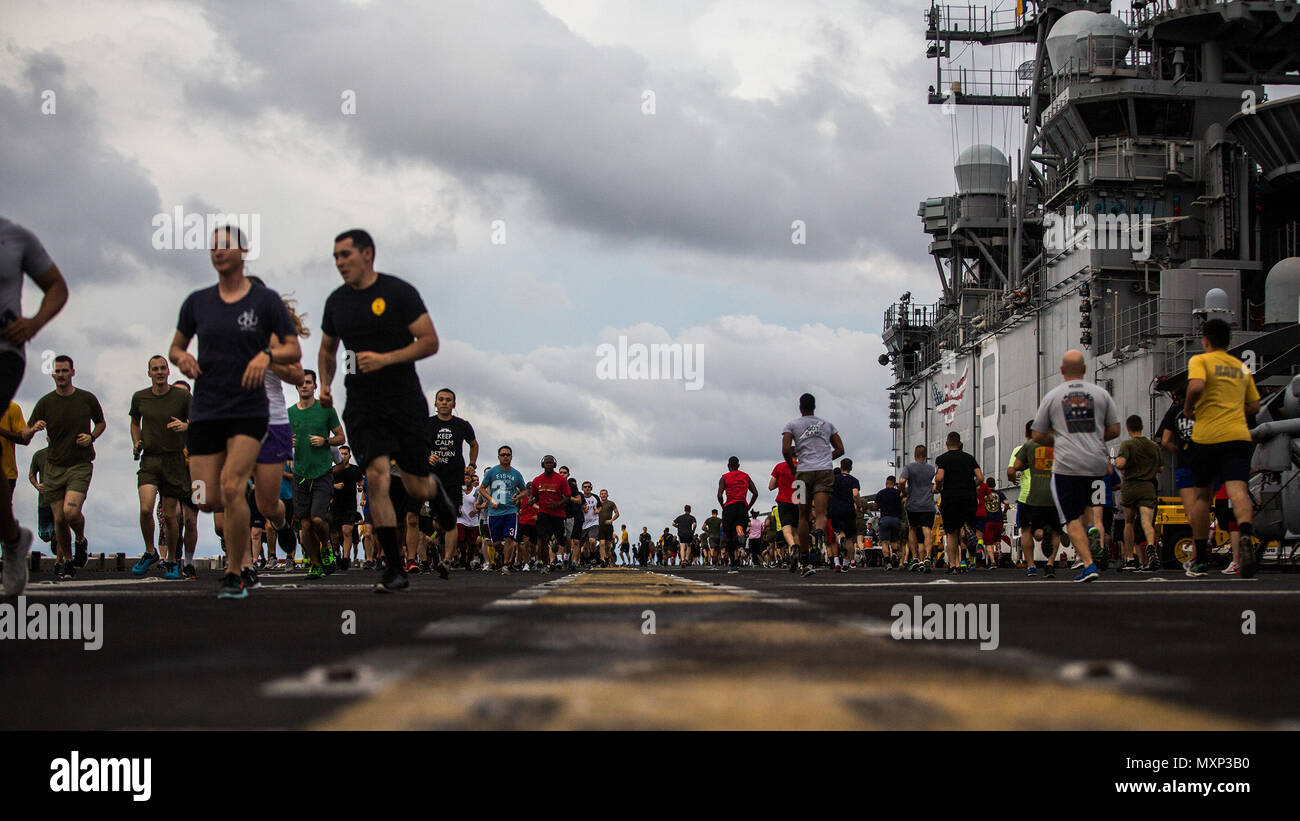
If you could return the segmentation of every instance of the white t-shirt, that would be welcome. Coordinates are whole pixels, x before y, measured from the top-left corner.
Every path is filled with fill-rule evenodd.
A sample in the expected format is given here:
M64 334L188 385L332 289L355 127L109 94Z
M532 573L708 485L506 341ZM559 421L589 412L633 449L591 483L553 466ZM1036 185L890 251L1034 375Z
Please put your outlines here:
M476 503L476 499L479 495L476 487L467 492L461 489L463 497L457 520L458 524L461 524L471 528L476 528L478 524L478 519L474 509Z
M584 510L583 529L599 526L598 510L599 502L599 497L594 494L583 497Z
M290 425L289 417L287 411L288 406L286 402L282 388L283 382L273 371L269 366L264 373L264 386L268 399L268 408L269 414L268 425Z

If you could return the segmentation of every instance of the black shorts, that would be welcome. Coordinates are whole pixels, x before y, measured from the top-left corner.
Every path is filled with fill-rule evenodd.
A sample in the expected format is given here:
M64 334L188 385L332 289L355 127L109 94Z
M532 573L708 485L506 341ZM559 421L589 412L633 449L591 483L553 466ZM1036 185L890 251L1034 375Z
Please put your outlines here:
M426 536L432 538L435 531L434 523L431 516L419 515L418 530Z
M428 404L422 394L402 401L369 399L359 402L350 395L342 418L348 439L358 463L364 470L375 458L386 456L395 461L402 472L414 476L430 475L429 450L426 438ZM459 485L463 480L463 473L451 486Z
M1206 488L1213 486L1216 482L1237 481L1249 481L1251 460L1254 447L1251 441L1231 441L1219 443L1207 444L1191 443L1188 459L1192 475L1193 487Z
M791 502L777 502L777 509L778 517L782 528L789 526L797 528L799 523L799 506Z
M749 518L747 506L741 502L735 502L724 506L722 513L722 523L721 536L724 546L729 544L740 546L747 538ZM736 527L740 527L745 535L738 536Z
M959 534L963 525L975 530L977 519L977 500L973 498L956 498L954 499L944 499L939 508L943 529L946 534Z
M1074 476L1052 473L1052 492L1057 514L1061 523L1065 525L1082 517L1089 507L1095 506L1093 500L1099 484L1105 485L1102 477Z
M922 534L922 528L933 528L935 515L935 512L918 512L908 511L907 515L909 529L920 537Z
M856 511L850 509L840 512L832 510L830 514L830 518L833 530L837 533L849 539L856 539L857 533L857 516Z
M327 512L332 496L332 477L328 474L311 479L295 476L293 480L293 505L296 518L301 521L305 518L323 519Z
M238 435L248 436L260 442L267 432L268 417L249 418L221 419L197 421L190 421L187 433L187 449L190 456L225 453L228 439Z
M553 535L562 547L567 539L564 533L564 519L558 516L539 512L536 525L537 539L539 545L546 544Z
M536 543L537 531L537 527L536 523L530 524L521 524L518 525L518 541L522 541L525 539L529 539Z
M1235 530L1237 521L1230 499L1217 499L1214 504L1214 512L1220 529L1229 530Z
M348 510L336 510L331 507L328 516L328 523L331 532L338 532L354 525L360 521L360 515L358 511L354 509Z
M585 520L584 516L580 513L573 518L573 523L569 531L569 538L573 540L582 541L584 529L583 525ZM569 519L565 519L560 521L560 527L563 532L564 525Z
M1038 530L1062 532L1057 509L1053 506L1035 506L1025 503L1018 506L1018 527L1032 532Z
M4 399L0 407L7 408L15 395L22 381L25 371L25 358L13 350L0 353L0 398Z

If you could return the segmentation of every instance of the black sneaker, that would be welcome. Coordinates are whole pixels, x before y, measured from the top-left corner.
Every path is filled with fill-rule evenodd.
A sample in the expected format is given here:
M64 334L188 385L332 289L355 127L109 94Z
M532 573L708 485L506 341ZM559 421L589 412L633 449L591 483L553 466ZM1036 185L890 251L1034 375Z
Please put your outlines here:
M240 577L246 590L258 589L262 586L259 580L257 572L254 567L243 568L240 574Z
M220 599L242 599L248 596L247 591L240 576L230 573L224 574L219 586L217 597Z
M63 578L63 562L59 561L56 561L54 566L53 571L54 578L59 579Z
M1242 578L1251 578L1255 576L1257 568L1257 560L1256 541L1253 536L1241 538L1239 548L1240 562L1238 566L1238 575Z
M183 569L183 575L186 580L197 580L197 574L195 566L192 564L186 564Z
M1055 564L1052 562L1048 562L1044 568L1043 574L1044 578L1055 578Z
M402 573L395 569L387 569L384 573L380 581L374 586L374 593L393 593L407 589L409 586L409 582L405 573Z
M74 540L74 559L72 563L75 567L84 567L88 561L88 540L83 538L79 540Z
M441 579L445 580L449 579L450 571L445 562L439 562L433 569Z

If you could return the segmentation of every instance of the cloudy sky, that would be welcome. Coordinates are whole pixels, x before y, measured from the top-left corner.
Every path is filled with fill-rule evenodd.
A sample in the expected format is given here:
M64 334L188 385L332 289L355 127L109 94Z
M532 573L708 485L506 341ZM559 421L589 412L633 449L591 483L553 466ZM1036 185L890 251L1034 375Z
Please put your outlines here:
M406 278L420 289L442 340L441 352L418 366L426 390L450 384L484 448L482 469L499 443L510 442L527 479L547 452L613 495L630 529L662 530L686 502L706 515L728 455L737 454L763 491L799 393L810 390L841 433L865 487L875 490L890 458L885 369L876 364L882 310L905 289L929 298L938 288L916 211L919 200L951 191L954 133L976 125L924 104L935 67L924 58L923 0L843 2L499 0L473 2L74 3L5 1L0 24L0 213L36 231L71 283L69 306L29 347L29 363L46 349L76 358L77 384L99 395L109 419L87 505L92 550L137 552L139 543L127 410L130 393L147 385L146 360L168 344L183 296L216 280L204 251L155 249L155 217L175 212L255 214L260 220L260 256L247 267L299 302L314 333L302 347L314 365L323 299L340 282L330 260L333 234L360 225L377 238L377 269ZM622 336L630 342L703 346L703 388L689 392L682 381L598 379L597 347ZM16 399L27 412L52 383L32 365ZM1011 126L985 112L978 128L996 143L1015 139ZM34 519L35 492L23 481L15 502L23 520ZM27 285L25 312L35 311L40 291ZM216 548L205 516L200 552Z

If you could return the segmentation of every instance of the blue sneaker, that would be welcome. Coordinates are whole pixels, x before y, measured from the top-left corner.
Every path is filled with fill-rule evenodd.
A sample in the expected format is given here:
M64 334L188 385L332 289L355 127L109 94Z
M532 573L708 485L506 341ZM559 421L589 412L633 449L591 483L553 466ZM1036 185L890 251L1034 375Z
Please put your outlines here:
M132 567L131 574L136 577L141 577L147 574L152 565L156 563L161 559L158 553L144 553Z
M1026 577L1035 577L1038 575L1036 566L1030 565L1027 569L1026 573Z
M1096 579L1099 575L1098 568L1094 562L1081 570L1079 574L1072 580L1075 582L1088 582Z
M248 594L239 575L227 574L222 578L217 595L219 599L240 599L247 598Z
M164 576L165 580L181 580L182 576L179 563L171 562L163 562Z

